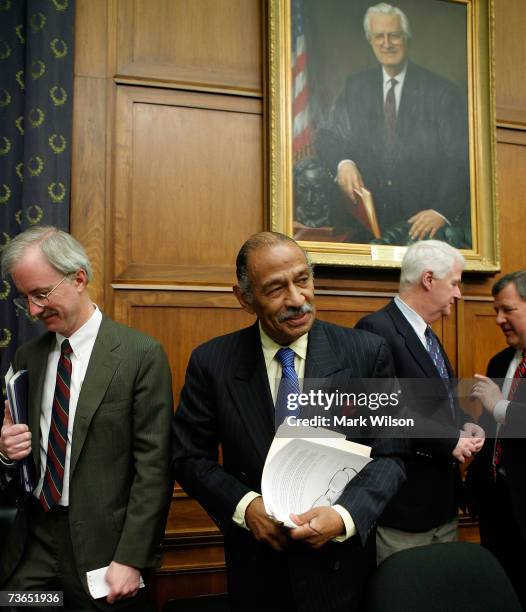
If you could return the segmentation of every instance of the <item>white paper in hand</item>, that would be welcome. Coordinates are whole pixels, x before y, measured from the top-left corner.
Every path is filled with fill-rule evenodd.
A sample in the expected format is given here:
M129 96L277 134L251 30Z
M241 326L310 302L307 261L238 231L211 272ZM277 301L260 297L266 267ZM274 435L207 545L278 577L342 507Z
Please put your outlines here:
M89 591L92 598L97 599L107 596L110 592L110 588L105 578L109 565L101 568L87 572L86 575ZM145 586L143 579L141 574L139 588L141 588Z

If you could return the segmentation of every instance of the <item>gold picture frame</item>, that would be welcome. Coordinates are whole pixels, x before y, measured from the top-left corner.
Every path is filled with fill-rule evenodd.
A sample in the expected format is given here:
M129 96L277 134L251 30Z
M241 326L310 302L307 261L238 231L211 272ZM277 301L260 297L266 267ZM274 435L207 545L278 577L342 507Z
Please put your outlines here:
M317 12L318 19L311 21L324 24L326 43L318 42L317 49L336 40L348 40L337 10L352 10L344 7L366 7L376 3L363 0L325 0L314 5L315 0L268 0L268 88L269 110L269 183L268 187L271 229L294 237L309 253L313 262L319 264L390 268L398 267L408 244L382 244L336 238L331 241L335 228L323 228L323 239L317 239L322 231L301 231L302 225L296 220L293 149L292 43L297 30L292 31L292 11L306 6ZM467 262L466 270L491 273L500 270L495 154L495 113L493 49L493 0L395 0L394 4L408 14L418 3L420 19L411 24L415 29L441 27L436 18L428 25L420 7L427 7L440 17L450 19L451 7L462 17L456 28L462 35L465 31L465 41L459 40L465 59L465 100L467 107L467 146L468 157L465 181L470 185L465 207L470 231L463 231L470 243L459 246ZM447 37L448 43L437 49L434 58L431 43L427 50L427 62L433 66L450 43ZM318 52L316 67L320 74L337 72L330 63L323 72L323 59L331 55ZM356 31L363 25L354 22L354 44L358 45ZM348 65L351 61L339 69L340 81ZM360 44L368 46L362 29ZM334 38L330 29L331 18L335 29ZM331 184L337 185L333 174ZM455 69L453 57L450 65Z

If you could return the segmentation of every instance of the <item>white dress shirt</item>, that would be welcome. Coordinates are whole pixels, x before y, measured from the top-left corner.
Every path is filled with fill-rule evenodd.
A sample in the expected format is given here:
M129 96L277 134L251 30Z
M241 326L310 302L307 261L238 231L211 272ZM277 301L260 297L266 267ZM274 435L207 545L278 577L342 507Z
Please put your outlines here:
M260 337L273 401L275 403L282 374L282 367L276 356L279 349L283 347L275 342L268 336L259 322ZM294 363L301 387L303 382L308 345L308 332L287 347L293 350L295 354ZM246 529L248 529L245 519L245 513L248 506L255 498L260 497L259 493L252 491L244 495L236 507L232 519L236 524ZM342 506L336 504L331 507L341 516L345 526L345 534L334 539L336 541L344 541L356 534L356 528L353 520L349 512Z
M522 360L522 349L517 349L514 357L510 362L502 388L502 394L504 398L508 397L514 377L515 372L519 364ZM503 399L498 401L494 409L494 419L499 425L505 423L507 410L509 403L509 399Z
M401 299L399 295L395 295L394 301L396 305L413 329L427 351L428 350L426 337L425 336L425 332L428 326L424 319L414 310Z
M69 506L69 478L72 434L77 404L81 389L102 319L102 315L97 306L89 320L73 334L68 339L73 352L70 357L72 366L70 389L69 412L65 464L62 495L57 505ZM33 494L38 498L42 489L46 466L48 441L58 362L61 354L60 346L65 337L57 332L55 344L48 357L42 398L40 422L40 477Z
M398 74L393 77L389 75L386 71L384 67L382 67L383 83L383 97L384 105L386 98L387 94L391 88L391 79L394 78L397 82L395 86L394 91L396 106L396 112L398 113L399 109L403 86L405 78L407 71L407 63L404 67Z

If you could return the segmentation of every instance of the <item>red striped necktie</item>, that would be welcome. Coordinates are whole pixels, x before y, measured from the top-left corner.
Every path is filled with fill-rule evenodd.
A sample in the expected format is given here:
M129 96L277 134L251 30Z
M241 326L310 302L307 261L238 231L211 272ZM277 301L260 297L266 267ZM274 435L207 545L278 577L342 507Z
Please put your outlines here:
M391 78L390 81L391 86L387 93L384 104L384 115L385 137L386 146L392 147L395 140L396 122L397 116L396 107L395 88L398 82L395 78Z
M526 349L522 353L522 359L517 366L512 381L508 395L508 400L513 400L517 392L521 379L526 378ZM501 438L497 438L495 442L493 461L493 473L495 480L496 478L498 469L502 461L502 453L503 451Z
M52 407L51 421L49 433L46 466L43 487L39 498L43 508L46 512L58 502L62 495L67 440L69 413L70 387L72 366L70 357L72 350L69 342L66 338L61 345L61 353L57 368L56 383Z

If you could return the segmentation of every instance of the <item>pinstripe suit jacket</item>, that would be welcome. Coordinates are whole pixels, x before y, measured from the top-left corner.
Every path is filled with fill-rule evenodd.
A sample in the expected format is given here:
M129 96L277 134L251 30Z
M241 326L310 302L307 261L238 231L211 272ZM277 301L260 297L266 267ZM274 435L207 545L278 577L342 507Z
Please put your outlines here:
M207 342L192 353L179 406L173 421L173 451L175 475L180 484L201 503L224 533L230 595L240 603L267 596L268 585L276 585L283 576L277 576L277 568L286 573L295 604L299 610L316 610L322 606L327 610L346 610L360 597L363 584L374 565L374 539L369 537L382 510L404 480L404 467L397 453L404 453L399 442L387 440L373 442L373 461L348 486L338 501L351 513L359 535L343 543L329 543L320 550L312 551L300 543L290 545L284 554L275 553L255 541L252 534L234 525L232 516L239 501L248 491L260 491L263 465L274 435L274 410L257 323L251 327ZM329 379L393 377L392 358L384 340L371 334L316 321L310 331L305 373L305 378ZM218 462L218 444L222 445L222 466Z
M160 563L160 541L164 530L170 483L170 441L169 432L172 409L171 374L166 356L160 344L144 334L103 317L78 400L72 436L69 495L69 518L71 535L78 571L86 589L85 572L105 566L113 560L139 568L154 567ZM27 369L29 374L29 425L32 436L33 458L40 474L40 408L48 355L55 340L55 334L46 333L20 347L15 357L16 370ZM22 556L27 534L27 506L22 504L0 563L0 584L13 571ZM114 609L100 599L100 607Z

